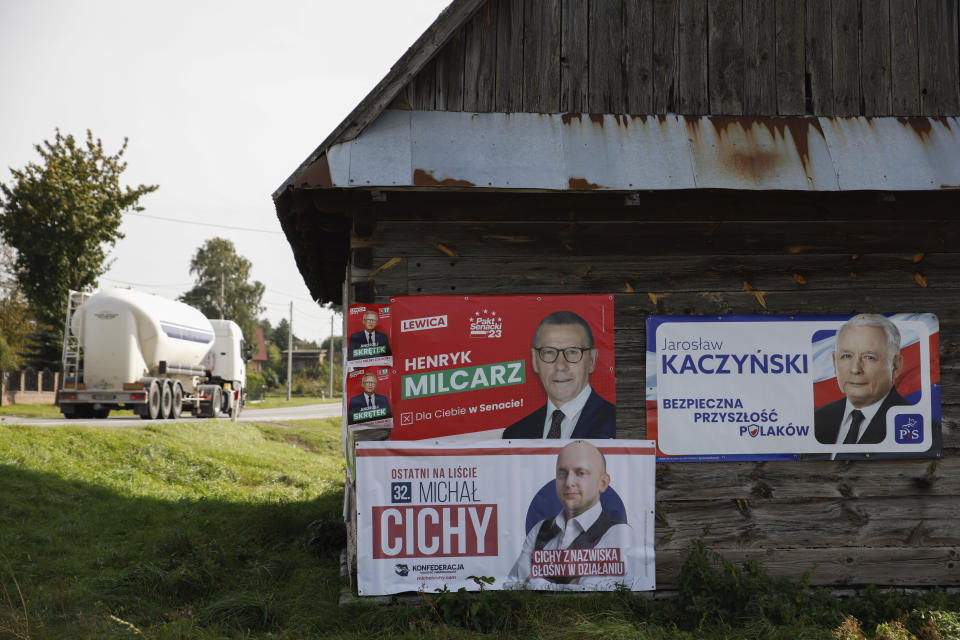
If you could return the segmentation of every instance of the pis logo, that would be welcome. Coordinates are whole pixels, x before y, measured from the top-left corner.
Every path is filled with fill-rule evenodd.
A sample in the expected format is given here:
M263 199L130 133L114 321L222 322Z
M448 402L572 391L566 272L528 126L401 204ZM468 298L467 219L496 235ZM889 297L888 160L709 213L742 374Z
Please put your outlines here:
M923 416L919 414L901 414L896 416L894 420L895 434L895 441L899 444L915 444L921 442L924 437L924 425Z

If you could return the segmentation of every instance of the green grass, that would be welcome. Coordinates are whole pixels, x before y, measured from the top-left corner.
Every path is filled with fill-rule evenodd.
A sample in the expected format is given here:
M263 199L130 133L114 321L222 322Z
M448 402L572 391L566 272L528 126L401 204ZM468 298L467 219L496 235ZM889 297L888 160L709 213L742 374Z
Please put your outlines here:
M339 554L345 543L341 514L343 471L339 419L299 421L286 427L213 421L152 425L124 429L0 426L0 640L157 639L445 638L581 638L815 640L960 640L960 598L935 591L911 595L870 591L863 599L840 601L801 582L771 578L757 562L736 567L698 543L689 548L676 598L655 601L627 592L572 596L518 592L440 593L380 606L366 601L340 608Z
M15 404L0 406L0 416L13 416L37 418L55 418L62 417L58 407L53 404Z
M64 417L60 411L58 406L53 404L15 404L0 406L0 416L60 419ZM132 409L125 409L123 410L112 410L110 416L122 415L133 415Z
M342 399L338 396L331 398L322 398L319 396L292 396L290 401L286 401L286 394L278 394L268 393L263 400L252 401L248 401L245 406L245 410L266 409L301 406L311 404L340 403Z

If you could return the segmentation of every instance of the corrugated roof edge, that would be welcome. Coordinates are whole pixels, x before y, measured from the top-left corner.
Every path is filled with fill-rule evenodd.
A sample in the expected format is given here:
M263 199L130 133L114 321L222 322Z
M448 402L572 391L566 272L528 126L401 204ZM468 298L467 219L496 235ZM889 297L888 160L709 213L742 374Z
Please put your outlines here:
M352 140L380 115L397 95L419 72L456 32L487 0L453 0L431 25L392 67L387 74L320 145L271 195L274 200L295 181L296 177L320 157L334 144Z

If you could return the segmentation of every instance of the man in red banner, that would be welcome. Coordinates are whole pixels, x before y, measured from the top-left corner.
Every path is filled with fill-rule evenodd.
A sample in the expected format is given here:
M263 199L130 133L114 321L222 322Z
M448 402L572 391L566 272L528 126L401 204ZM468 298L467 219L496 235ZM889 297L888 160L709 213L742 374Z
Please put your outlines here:
M361 355L364 348L369 348L373 351L372 356L385 356L391 354L388 337L385 333L376 330L379 319L378 310L372 309L365 312L363 316L364 329L350 335L348 343L348 360L359 359L370 356Z
M507 585L538 589L558 589L560 585L577 585L573 588L613 588L618 584L632 585L635 573L630 552L636 548L632 528L608 514L600 505L600 494L607 490L610 480L603 455L593 444L577 440L568 444L561 450L556 463L556 491L563 508L555 517L546 519L532 527L526 538L520 555L507 579ZM622 564L618 573L574 576L566 575L539 577L532 575L532 560L535 550L594 549L615 549ZM551 572L544 566L544 573Z
M348 406L348 424L392 417L388 399L385 395L375 393L377 385L377 376L372 373L367 373L362 376L361 383L363 389L362 393L349 399ZM358 419L354 416L366 416L370 416Z
M547 396L547 405L506 428L501 436L505 439L571 438L616 438L616 407L597 394L589 385L589 377L597 364L598 354L589 324L579 315L571 311L555 311L541 320L535 332L531 353L532 367L539 377Z

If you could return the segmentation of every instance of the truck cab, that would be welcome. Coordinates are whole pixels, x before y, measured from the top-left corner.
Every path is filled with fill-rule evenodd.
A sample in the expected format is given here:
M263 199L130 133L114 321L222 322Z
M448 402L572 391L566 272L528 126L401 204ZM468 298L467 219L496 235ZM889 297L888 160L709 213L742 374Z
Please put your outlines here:
M242 331L235 322L228 320L209 320L214 329L214 343L212 349L211 377L213 381L220 381L225 384L230 384L230 389L238 389L242 391L246 381L246 365L244 357L244 344Z

